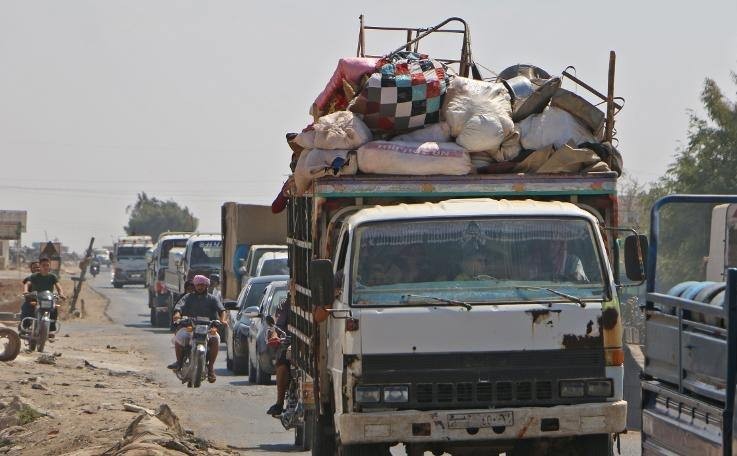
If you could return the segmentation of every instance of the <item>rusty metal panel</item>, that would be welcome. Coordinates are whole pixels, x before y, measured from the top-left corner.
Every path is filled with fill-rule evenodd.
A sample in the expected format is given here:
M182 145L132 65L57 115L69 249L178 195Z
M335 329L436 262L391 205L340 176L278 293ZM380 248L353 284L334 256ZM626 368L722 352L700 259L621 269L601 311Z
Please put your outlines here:
M484 175L462 176L407 176L403 178L399 176L328 177L316 180L313 195L329 198L334 197L399 197L404 196L441 198L454 197L494 197L505 196L510 197L572 195L616 195L616 173L600 173L580 176L536 175Z

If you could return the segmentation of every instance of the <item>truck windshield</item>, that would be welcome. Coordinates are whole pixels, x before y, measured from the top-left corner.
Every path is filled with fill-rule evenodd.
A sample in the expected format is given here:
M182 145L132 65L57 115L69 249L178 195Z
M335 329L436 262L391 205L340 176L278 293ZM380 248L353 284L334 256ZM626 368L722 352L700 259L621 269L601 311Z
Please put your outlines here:
M160 249L159 260L161 266L168 266L169 260L169 253L172 248L179 247L185 247L188 239L184 239L166 239L162 241L162 244Z
M222 252L222 241L198 241L193 244L190 259L191 265L220 265Z
M150 247L144 246L122 246L117 248L117 258L122 259L144 258L146 253Z
M602 262L591 224L587 220L574 218L486 218L482 219L451 219L381 222L359 227L355 232L352 271L352 305L379 305L438 304L438 298L475 303L550 301L571 301L544 289L548 288L585 300L602 300L608 288L603 278ZM433 297L426 302L403 299L407 294Z

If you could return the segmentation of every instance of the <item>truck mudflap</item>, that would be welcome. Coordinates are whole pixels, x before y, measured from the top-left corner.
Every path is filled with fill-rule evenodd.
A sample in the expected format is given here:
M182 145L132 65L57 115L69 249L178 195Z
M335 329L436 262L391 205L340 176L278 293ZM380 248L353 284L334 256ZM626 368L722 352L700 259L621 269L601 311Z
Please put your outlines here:
M336 415L336 421L341 442L345 444L395 442L435 442L499 440L567 437L595 434L610 434L622 432L626 429L627 402L621 401L548 407L531 407L525 408L416 411L392 411L356 413Z

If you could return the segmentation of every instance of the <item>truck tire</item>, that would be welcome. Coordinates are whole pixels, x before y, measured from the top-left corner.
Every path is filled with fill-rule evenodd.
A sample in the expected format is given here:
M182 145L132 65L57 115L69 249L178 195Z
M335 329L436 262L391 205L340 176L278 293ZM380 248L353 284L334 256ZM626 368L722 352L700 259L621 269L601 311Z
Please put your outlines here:
M20 338L16 332L9 328L0 326L0 361L11 361L15 359L20 352L21 344Z
M314 416L314 410L310 409L306 409L304 412L303 422L295 428L295 446L303 451L311 450L314 421L313 414Z
M337 455L340 456L391 456L389 448L389 444L363 444L343 445L339 444Z
M591 435L574 438L574 444L572 445L576 450L571 454L577 454L578 456L591 455L613 456L613 441L611 436L607 434L601 434L597 435Z
M332 413L326 416L322 416L315 412L311 415L312 423L311 435L306 436L311 439L311 456L333 456L336 454L335 449L336 444L334 427L332 417Z

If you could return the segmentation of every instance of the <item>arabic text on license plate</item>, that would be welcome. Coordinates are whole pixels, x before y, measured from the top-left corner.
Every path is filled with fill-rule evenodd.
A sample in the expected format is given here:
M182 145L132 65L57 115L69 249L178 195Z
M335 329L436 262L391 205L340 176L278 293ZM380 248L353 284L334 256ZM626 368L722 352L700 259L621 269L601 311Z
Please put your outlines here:
M203 325L197 325L195 328L195 334L206 334L208 330L208 327Z
M484 428L500 426L510 426L514 424L513 415L512 411L494 412L479 413L457 414L450 414L448 418L448 427L456 429L464 428Z
M131 274L131 277L134 278L139 278L142 276L139 274Z

